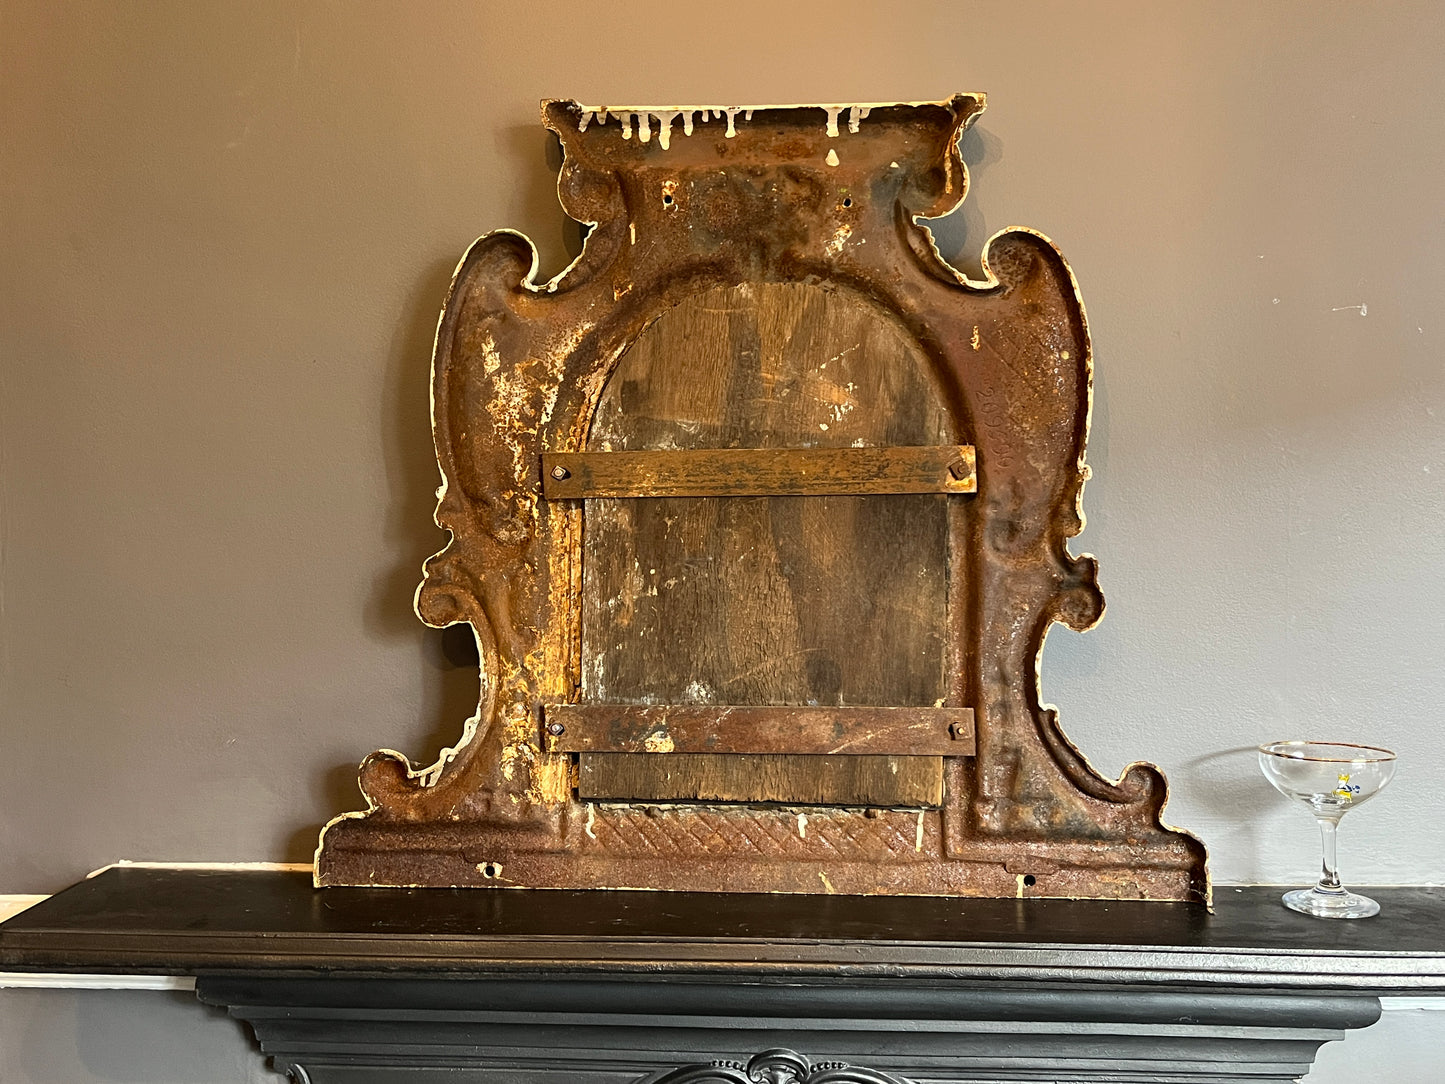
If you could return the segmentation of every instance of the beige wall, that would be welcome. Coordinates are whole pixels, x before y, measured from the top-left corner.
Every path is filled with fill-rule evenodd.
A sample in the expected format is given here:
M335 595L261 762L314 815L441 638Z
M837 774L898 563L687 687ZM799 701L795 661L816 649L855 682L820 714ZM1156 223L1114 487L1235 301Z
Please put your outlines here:
M508 225L534 237L547 275L567 259L537 99L743 103L911 99L984 89L993 104L963 144L975 185L966 209L939 229L945 249L967 263L986 234L1011 223L1033 225L1058 241L1079 275L1096 340L1098 392L1082 548L1098 554L1110 613L1086 638L1056 631L1045 655L1045 690L1077 743L1108 773L1139 757L1159 761L1176 783L1169 818L1204 834L1223 880L1295 880L1312 871L1313 829L1265 789L1243 747L1284 734L1343 734L1397 745L1400 779L1343 833L1345 871L1360 881L1445 881L1445 759L1435 738L1445 606L1445 371L1440 358L1445 270L1445 111L1440 110L1445 9L1434 3L757 3L263 3L0 0L0 749L0 892L48 892L113 859L306 861L319 823L355 801L351 767L367 750L390 745L427 760L458 735L477 681L409 611L420 562L442 542L429 520L436 478L427 429L428 340L451 266L475 234ZM15 1063L0 1053L0 1079L48 1080L43 1042L76 1042L64 1026ZM88 1064L94 1080L140 1079L98 1055ZM198 1078L152 1065L146 1080Z

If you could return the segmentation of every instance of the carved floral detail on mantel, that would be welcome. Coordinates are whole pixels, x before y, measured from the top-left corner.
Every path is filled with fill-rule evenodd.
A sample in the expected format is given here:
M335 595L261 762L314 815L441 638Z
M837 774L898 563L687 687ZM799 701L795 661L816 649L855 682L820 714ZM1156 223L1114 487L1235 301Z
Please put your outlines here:
M681 1067L657 1076L641 1077L636 1084L910 1084L906 1079L875 1070L833 1061L813 1063L805 1056L789 1049L777 1048L757 1053L748 1062L722 1061Z

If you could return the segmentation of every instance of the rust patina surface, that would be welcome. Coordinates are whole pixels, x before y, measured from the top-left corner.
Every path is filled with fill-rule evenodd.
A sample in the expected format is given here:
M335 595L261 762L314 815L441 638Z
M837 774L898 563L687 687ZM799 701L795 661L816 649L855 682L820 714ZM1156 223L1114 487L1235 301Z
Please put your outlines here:
M1104 613L1093 557L1071 557L1066 541L1080 532L1093 358L1074 276L1051 241L1029 229L1002 230L984 248L985 279L972 282L943 262L917 217L943 216L964 198L968 178L956 142L983 107L982 94L942 102L848 107L599 109L562 101L544 103L544 120L564 146L558 193L566 213L591 226L581 256L551 282L535 282L536 252L523 235L501 230L477 241L458 268L439 326L433 371L434 437L443 479L436 519L452 538L427 564L416 607L437 628L465 621L475 630L482 661L481 702L457 744L427 768L385 749L368 756L359 773L367 810L340 816L324 829L315 867L318 885L582 887L1203 900L1209 894L1203 845L1160 821L1167 785L1158 768L1136 763L1116 782L1095 773L1040 701L1036 662L1052 623L1088 630ZM607 461L593 431L618 364L656 321L690 303L705 316L756 299L797 308L815 298L871 320L918 356L939 407L941 439L897 441L952 452L934 464L923 447L902 456L934 473L956 458L954 477L900 491L891 480L856 492L930 492L926 497L705 497L711 501L931 501L942 510L948 571L925 581L943 591L938 709L972 709L973 728L955 750L933 739L899 762L935 765L942 744L942 799L933 809L751 801L593 801L577 797L577 752L548 731L545 706L586 702L589 676L582 600L590 518L620 509L562 485L576 468L612 470L617 493L646 489L648 477L677 479L697 468ZM759 461L757 448L734 458L753 474L740 482L720 460L699 493L809 492L796 478L803 468L855 479L868 455L815 462L792 443L779 459ZM610 766L681 754L639 732L653 703L618 724L618 753L582 753ZM749 739L768 732L765 703L751 706ZM795 772L833 757L769 757ZM696 701L688 710L689 749L701 748Z

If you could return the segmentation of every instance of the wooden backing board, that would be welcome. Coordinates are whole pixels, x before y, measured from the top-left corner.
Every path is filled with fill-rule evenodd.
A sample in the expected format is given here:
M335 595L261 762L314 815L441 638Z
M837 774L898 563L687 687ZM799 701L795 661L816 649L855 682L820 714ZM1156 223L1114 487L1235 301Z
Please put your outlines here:
M548 752L651 753L661 755L692 753L786 753L826 755L968 756L974 753L973 711L965 708L815 707L782 706L549 704L544 707L544 737Z
M943 801L943 758L927 756L817 756L786 754L758 754L744 758L704 754L583 754L579 757L577 794L580 799L653 802L694 801L781 803L795 805L876 806L914 808L938 807ZM739 771L738 762L745 759L746 771Z
M720 487L698 496L587 496L584 515L581 702L595 706L700 704L930 707L948 698L944 661L951 574L946 524L956 497L942 485L972 485L973 459L952 428L926 358L897 326L858 298L804 284L752 284L716 289L684 300L647 328L629 347L602 396L585 450L565 459L595 473L618 463L627 492L677 469ZM896 806L917 804L936 784L910 782L919 766L890 768L831 764L821 755L774 761L718 753L714 763L608 760L583 772L595 781L618 774L605 793L660 800L712 794L729 801L819 801ZM901 463L931 479L927 492L862 492L866 474L899 473ZM844 494L816 488L823 474L847 480ZM775 744L758 753L809 752ZM961 480L948 468L966 462Z

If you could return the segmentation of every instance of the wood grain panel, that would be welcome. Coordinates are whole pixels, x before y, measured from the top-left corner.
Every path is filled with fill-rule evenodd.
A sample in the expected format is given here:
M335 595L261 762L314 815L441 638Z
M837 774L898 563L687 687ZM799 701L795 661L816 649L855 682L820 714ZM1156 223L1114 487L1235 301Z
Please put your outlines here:
M845 757L774 754L756 754L743 757L702 754L676 754L662 757L646 754L591 754L579 755L578 797L590 800L772 802L802 805L836 805L920 808L940 806L943 796L942 757L851 756Z
M945 701L944 663L950 571L947 532L948 495L596 498L585 501L581 702L586 703L932 707ZM807 284L750 284L711 290L685 301L654 322L625 352L603 394L587 445L588 453L725 449L940 447L962 444L949 424L925 356L892 321L858 295ZM763 767L748 757L730 757L700 775L712 789L746 801L749 777L762 778ZM786 777L804 795L824 793L840 769L818 759L769 774L766 791L776 797ZM870 790L882 804L908 804L884 787L887 771Z

